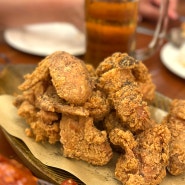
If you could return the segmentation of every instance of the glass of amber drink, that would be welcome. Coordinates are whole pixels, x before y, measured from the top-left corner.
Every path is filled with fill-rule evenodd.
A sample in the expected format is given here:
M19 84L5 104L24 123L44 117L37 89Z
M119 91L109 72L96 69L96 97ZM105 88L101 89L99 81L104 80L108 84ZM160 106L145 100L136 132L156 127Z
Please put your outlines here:
M109 56L115 52L125 52L132 56L137 57L135 53L136 38L135 40L138 17L138 0L85 0L86 32L86 47L85 62L92 64L96 67L103 59ZM158 26L162 27L164 20L164 10L164 6L167 7L168 3L163 6L163 12L162 19ZM144 56L139 50L139 57L144 58ZM155 37L157 37L159 33L156 32ZM157 31L159 32L159 27Z

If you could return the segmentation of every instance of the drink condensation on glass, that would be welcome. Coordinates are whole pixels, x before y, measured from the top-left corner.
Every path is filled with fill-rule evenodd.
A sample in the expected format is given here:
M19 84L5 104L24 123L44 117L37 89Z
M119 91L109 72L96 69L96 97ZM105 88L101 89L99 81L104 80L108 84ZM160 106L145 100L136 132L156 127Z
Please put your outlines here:
M103 59L109 56L115 52L125 52L131 54L135 49L135 34L137 25L138 15L138 0L86 0L85 3L86 27L86 47L85 62L92 64L96 67Z

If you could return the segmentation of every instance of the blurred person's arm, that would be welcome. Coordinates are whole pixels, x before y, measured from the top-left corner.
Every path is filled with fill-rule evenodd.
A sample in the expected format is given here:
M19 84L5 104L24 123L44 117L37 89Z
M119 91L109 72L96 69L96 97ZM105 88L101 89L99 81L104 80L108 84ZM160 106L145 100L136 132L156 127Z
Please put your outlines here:
M84 19L84 0L12 0L0 0L0 28L3 29L8 27L12 27L21 26L25 24L35 23L42 22L69 22L75 24L79 29L83 29Z
M152 20L157 20L159 16L159 7L162 0L140 0L139 3L139 13L141 17ZM169 4L168 15L169 19L176 20L178 17L177 8L178 4L178 0L169 0Z

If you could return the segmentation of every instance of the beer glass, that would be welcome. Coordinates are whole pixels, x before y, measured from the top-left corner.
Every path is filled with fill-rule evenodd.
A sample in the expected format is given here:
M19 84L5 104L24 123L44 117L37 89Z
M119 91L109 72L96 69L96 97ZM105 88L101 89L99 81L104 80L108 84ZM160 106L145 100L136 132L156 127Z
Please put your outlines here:
M86 40L86 47L85 62L92 64L96 67L103 59L111 55L115 52L125 52L139 60L143 60L151 56L156 50L159 46L164 37L167 25L167 20L168 0L163 0L160 7L160 16L157 23L153 38L147 47L137 50L136 49L136 33L138 18L138 0L85 0Z

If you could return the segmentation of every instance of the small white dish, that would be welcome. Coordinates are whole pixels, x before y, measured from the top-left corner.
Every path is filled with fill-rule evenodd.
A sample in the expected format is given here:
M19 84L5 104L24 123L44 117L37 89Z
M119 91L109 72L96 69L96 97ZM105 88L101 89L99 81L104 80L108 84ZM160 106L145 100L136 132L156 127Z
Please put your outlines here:
M162 48L160 53L160 57L162 62L166 67L167 68L172 72L178 76L184 79L185 79L185 67L180 61L180 48L178 48L174 46L170 43L166 43Z
M5 40L8 44L14 48L27 53L40 56L46 56L54 52L59 50L61 51L65 51L73 55L81 55L85 53L85 35L81 32L74 26L72 24L66 23L60 23L57 22L53 23L49 23L37 24L27 25L23 27L19 28L13 28L5 30L4 35Z

